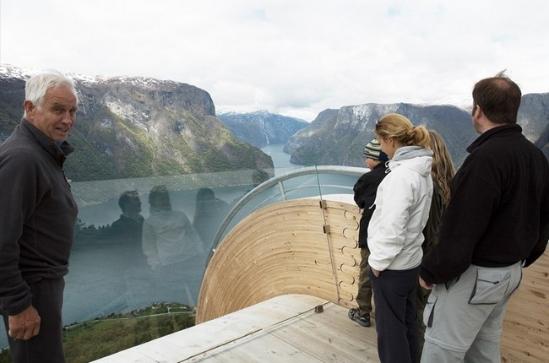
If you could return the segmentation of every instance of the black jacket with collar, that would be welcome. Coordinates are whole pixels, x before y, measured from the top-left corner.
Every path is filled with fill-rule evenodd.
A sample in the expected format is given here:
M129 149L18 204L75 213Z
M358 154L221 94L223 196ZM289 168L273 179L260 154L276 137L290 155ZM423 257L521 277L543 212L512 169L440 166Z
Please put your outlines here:
M520 125L504 125L486 131L467 149L470 154L453 180L451 201L444 215L439 236L440 242L424 259L421 266L420 275L427 283L443 283L457 277L472 264L488 267L508 266L520 261L525 261L527 265L533 263L545 250L549 236L549 164L544 154L522 135Z
M45 278L57 278L67 274L70 249L72 245L77 208L62 168L66 155L72 151L72 147L65 141L59 146L29 122L23 119L9 138L0 147L0 185L2 189L0 197L0 311L4 314L13 315L22 311L30 305L32 300L29 285Z
M355 184L353 188L354 194L354 199L359 208L363 209L362 217L360 221L359 236L359 248L368 248L367 243L367 233L369 222L375 209L374 203L375 201L378 186L387 174L387 167L385 162L381 162L369 172L362 175Z

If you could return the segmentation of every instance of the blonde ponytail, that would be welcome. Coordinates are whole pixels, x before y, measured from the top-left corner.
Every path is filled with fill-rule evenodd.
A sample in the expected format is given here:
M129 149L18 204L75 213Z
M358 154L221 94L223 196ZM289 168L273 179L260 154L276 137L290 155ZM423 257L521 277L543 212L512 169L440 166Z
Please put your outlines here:
M412 137L408 145L415 145L425 147L429 147L430 143L430 137L428 129L425 126L421 125L413 128L412 133Z
M417 146L428 147L430 142L428 129L424 126L420 126L414 127L411 121L403 115L395 113L391 113L384 116L377 122L375 131L377 135L383 138L392 138L400 144L404 146L411 146L415 145Z

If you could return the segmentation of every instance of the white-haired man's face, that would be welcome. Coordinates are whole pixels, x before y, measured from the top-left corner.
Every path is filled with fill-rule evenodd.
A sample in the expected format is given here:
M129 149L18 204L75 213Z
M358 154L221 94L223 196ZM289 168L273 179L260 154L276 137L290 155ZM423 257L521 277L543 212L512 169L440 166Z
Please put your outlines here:
M35 105L30 101L26 100L24 104L27 120L40 130L51 139L55 141L64 141L68 137L76 119L77 103L77 99L70 87L64 85L60 85L48 89L39 105Z

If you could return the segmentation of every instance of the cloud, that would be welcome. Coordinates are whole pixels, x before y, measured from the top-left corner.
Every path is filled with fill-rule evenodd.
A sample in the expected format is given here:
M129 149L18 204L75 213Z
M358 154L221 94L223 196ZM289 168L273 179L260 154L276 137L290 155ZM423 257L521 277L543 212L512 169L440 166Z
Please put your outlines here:
M548 92L549 71L545 65L549 50L544 43L549 36L549 25L544 16L549 12L549 4L543 1L516 2L507 0L475 2L406 1L306 0L299 1L279 0L264 1L240 0L134 1L2 0L1 62L29 68L56 68L66 71L86 74L147 76L190 83L210 92L218 110L245 110L263 109L313 119L322 109L369 102L396 102L469 104L471 86L477 80L506 68L522 87L524 92Z

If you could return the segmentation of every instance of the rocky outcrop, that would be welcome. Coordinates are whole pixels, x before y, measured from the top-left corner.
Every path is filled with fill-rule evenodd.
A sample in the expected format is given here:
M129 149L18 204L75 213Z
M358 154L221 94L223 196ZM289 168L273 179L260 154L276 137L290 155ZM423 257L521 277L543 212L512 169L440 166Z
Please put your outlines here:
M549 124L548 124L545 130L536 142L536 146L538 146L543 152L548 159L549 159Z
M533 142L536 142L549 125L549 93L543 93L539 94L529 94L522 96L521 105L519 109L518 122L523 127L523 132L528 139Z
M549 93L543 93L541 94L527 94L522 99L521 106L518 117L518 122L523 128L524 134L542 150L549 160Z

